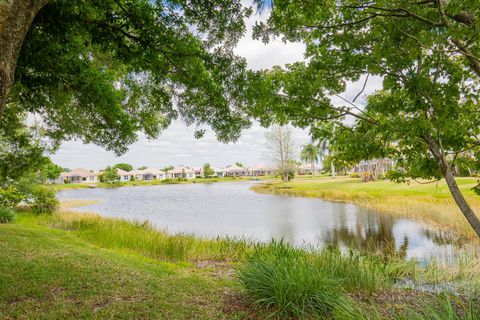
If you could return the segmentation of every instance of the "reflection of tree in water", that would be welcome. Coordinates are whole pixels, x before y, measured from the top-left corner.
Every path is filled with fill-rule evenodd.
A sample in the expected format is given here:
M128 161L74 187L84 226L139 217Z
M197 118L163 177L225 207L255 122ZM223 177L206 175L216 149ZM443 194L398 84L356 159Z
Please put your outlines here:
M324 243L329 245L336 246L344 245L352 249L380 253L384 255L401 257L405 259L410 240L405 236L397 251L396 245L396 241L393 234L393 229L394 221L391 216L372 214L362 215L358 214L354 229L349 227L344 218L339 218L339 224L327 232L323 239Z
M448 231L432 229L425 229L421 231L425 237L435 243L435 244L440 246L449 245L454 244L452 245L460 246L466 243L468 239L455 235L455 233Z

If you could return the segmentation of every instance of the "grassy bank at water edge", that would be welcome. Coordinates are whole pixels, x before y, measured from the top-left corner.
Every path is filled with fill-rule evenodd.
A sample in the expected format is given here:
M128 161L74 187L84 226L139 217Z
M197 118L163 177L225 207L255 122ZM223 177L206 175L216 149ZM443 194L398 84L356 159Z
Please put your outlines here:
M260 177L236 177L214 178L203 178L189 179L180 181L175 179L156 180L152 180L144 181L142 180L117 182L112 184L99 182L97 183L76 183L56 184L50 186L58 191L72 189L84 189L93 187L100 188L132 187L135 186L153 186L157 185L180 184L203 183L231 182L236 182L249 181L253 179L264 180L268 180L274 178L269 176L264 176Z
M252 187L254 191L261 193L268 193L280 195L321 198L335 201L350 202L360 206L407 217L455 231L459 234L477 242L477 237L471 229L452 198L445 182L441 181L434 183L422 184L415 182L408 184L399 184L387 180L367 182L362 182L359 178L341 177L301 177L285 183L278 181L267 183ZM480 213L480 197L470 189L477 184L477 178L457 178L458 185L475 212Z
M292 248L282 243L255 244L229 239L205 240L186 235L170 235L158 231L149 224L104 218L92 214L58 213L51 215L36 215L23 211L18 216L16 224L0 224L0 318L132 318L197 319L401 319L431 319L421 310L429 310L428 316L438 313L440 320L453 311L461 315L476 314L477 310L461 300L447 300L434 294L398 287L399 283L408 280L418 284L439 282L460 283L467 280L471 290L478 290L478 261L471 257L470 265L463 265L463 273L435 264L422 268L414 262L357 252L343 254L333 247L319 251L308 251Z

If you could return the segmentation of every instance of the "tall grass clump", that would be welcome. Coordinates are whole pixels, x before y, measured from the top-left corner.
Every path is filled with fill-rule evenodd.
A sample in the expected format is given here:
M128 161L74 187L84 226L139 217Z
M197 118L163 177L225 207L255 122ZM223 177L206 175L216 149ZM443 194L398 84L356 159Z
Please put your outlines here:
M68 212L66 213L59 213L51 217L49 222L59 227L76 232L80 236L102 247L120 249L141 254L156 259L179 260L216 259L222 259L235 260L240 258L248 247L247 242L233 239L222 239L214 240L198 239L191 235L180 234L172 235L158 230L148 222L140 222L101 217L94 214L89 214Z
M11 209L6 207L0 206L0 224L12 223L15 222L16 218L16 212Z
M361 314L353 305L347 294L353 292L368 294L379 288L392 287L394 280L414 272L413 267L407 264L374 256L353 253L344 255L338 249L328 248L318 252L310 252L294 248L281 242L273 242L267 246L258 245L248 257L245 263L239 270L238 276L249 297L257 307L271 310L277 315L285 317L325 317L334 315L340 319L362 319Z
M284 317L302 317L314 315L328 316L332 314L337 305L343 305L348 303L348 299L340 289L341 282L320 268L309 262L304 254L280 243L271 245L276 248L269 254L264 251L253 254L240 272L240 279L249 295L257 306L273 310L276 315Z

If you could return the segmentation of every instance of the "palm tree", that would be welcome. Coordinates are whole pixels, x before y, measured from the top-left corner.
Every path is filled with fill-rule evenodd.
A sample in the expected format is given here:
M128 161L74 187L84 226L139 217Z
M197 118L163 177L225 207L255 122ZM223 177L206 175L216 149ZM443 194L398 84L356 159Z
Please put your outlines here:
M303 145L300 156L302 160L303 161L312 163L311 164L311 168L312 176L314 175L314 165L316 161L317 163L319 156L319 147L311 143L310 143Z

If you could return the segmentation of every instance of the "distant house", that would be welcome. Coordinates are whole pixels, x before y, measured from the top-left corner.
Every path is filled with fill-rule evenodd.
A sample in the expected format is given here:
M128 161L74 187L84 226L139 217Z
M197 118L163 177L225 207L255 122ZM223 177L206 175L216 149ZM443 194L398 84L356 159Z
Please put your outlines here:
M147 169L139 170L133 170L129 172L130 176L134 176L135 180L143 180L147 181L152 180L162 180L166 178L166 177L165 173L158 169L154 168L145 168Z
M227 174L226 169L213 167L211 168L213 169L215 173L214 174L215 177L225 177Z
M64 180L70 183L93 183L98 182L98 177L99 173L92 172L82 168L77 168L68 172L64 172L60 175L63 179Z
M250 174L248 169L246 168L241 167L236 164L232 164L234 165L227 166L225 169L226 175L230 177L236 177L247 176Z
M172 179L180 178L193 179L195 178L196 174L195 170L191 168L184 166L178 166L168 171L166 177Z
M128 181L130 180L132 175L128 172L119 168L117 168L117 173L120 177L120 181Z
M298 165L297 174L299 175L303 175L312 174L312 168L311 164L307 163L299 166ZM321 172L320 166L314 165L314 173L316 174Z
M194 177L199 178L204 176L204 172L203 167L195 167L193 168L195 175L196 176Z
M395 164L394 161L388 158L378 158L376 159L364 160L359 162L353 169L353 171L359 173L363 179L367 180L374 179L385 176L386 172L395 168Z
M248 168L249 174L249 175L254 176L263 176L274 175L277 169L263 165L258 165L253 167Z

